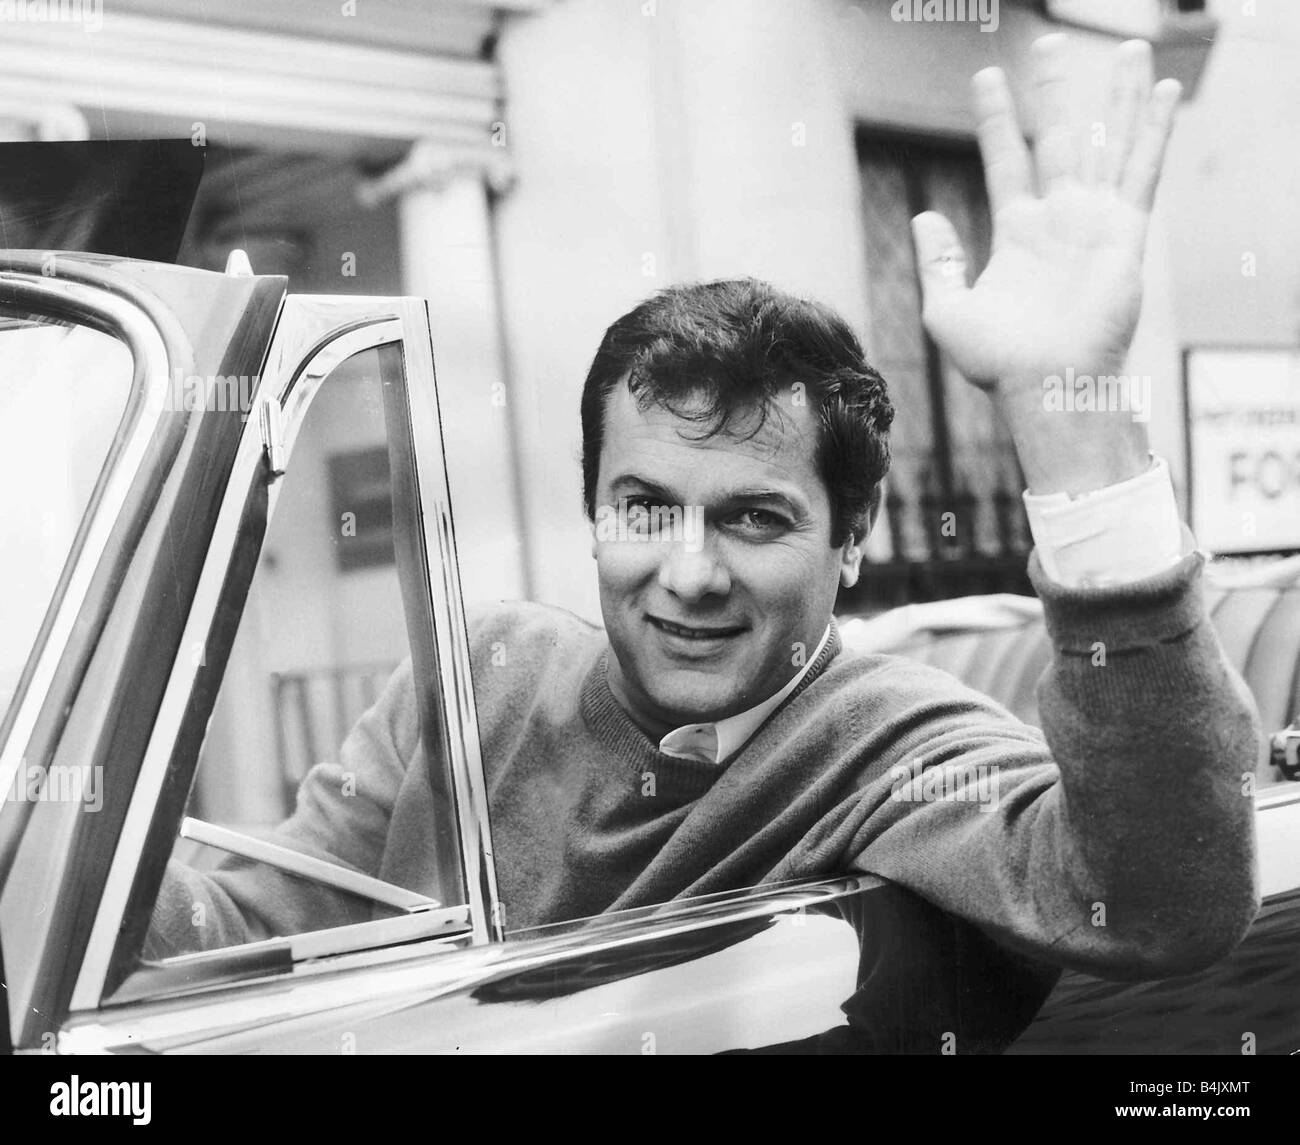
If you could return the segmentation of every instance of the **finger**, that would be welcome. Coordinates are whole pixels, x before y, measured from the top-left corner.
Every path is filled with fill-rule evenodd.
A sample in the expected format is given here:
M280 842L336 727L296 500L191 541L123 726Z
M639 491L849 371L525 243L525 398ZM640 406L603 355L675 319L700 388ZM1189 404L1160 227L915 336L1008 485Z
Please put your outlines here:
M1037 166L1040 193L1046 194L1055 187L1078 178L1079 158L1070 110L1066 38L1059 33L1039 38L1032 46L1032 54L1037 116L1034 152Z
M936 307L966 291L966 256L954 228L947 218L937 212L927 211L912 219L912 228L922 292L923 312L932 313Z
M1175 79L1164 79L1156 85L1147 104L1145 115L1121 178L1119 192L1122 198L1147 211L1152 207L1167 142L1172 130L1175 110L1181 95L1181 84Z
M1131 40L1121 44L1117 50L1105 125L1105 133L1099 176L1101 182L1118 188L1137 135L1141 118L1150 96L1152 85L1152 55L1149 43L1139 40Z
M977 132L991 208L994 214L1015 199L1032 195L1032 170L1029 155L1015 113L1014 105L1005 75L1000 68L986 68L976 73L972 80L972 94L977 123Z

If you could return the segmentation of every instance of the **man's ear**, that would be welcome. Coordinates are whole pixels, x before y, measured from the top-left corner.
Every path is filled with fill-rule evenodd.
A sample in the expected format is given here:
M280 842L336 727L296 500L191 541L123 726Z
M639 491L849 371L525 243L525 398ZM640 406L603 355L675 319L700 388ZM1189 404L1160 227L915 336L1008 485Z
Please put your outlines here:
M841 550L840 580L843 588L851 588L857 583L862 556L862 551L856 536L850 535Z
M874 527L883 503L883 482L878 482L871 495L865 515L865 526L861 534L852 534L846 541L841 551L840 579L844 588L851 588L858 582L865 541Z

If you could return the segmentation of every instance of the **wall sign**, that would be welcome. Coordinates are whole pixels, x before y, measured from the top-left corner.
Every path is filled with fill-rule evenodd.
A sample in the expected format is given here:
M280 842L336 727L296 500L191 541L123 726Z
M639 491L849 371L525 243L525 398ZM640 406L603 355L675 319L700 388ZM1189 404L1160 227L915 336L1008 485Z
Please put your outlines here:
M1217 553L1300 552L1300 349L1188 348L1184 357L1190 524L1200 546Z
M387 447L380 446L331 455L328 460L336 566L340 571L347 572L394 564L392 486Z

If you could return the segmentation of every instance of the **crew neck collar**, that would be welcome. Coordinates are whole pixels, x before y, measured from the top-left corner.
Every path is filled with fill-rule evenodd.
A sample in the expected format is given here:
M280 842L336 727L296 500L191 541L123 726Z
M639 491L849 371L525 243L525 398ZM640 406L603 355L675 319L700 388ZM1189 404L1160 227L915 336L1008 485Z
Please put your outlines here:
M580 702L585 720L602 741L620 758L637 771L654 773L657 785L683 789L683 793L703 794L773 715L809 687L842 649L837 623L832 619L819 650L802 674L793 681L788 693L767 711L730 756L716 763L670 755L659 750L657 745L634 721L608 688L607 671L612 650L607 641L603 650L596 658L584 681Z

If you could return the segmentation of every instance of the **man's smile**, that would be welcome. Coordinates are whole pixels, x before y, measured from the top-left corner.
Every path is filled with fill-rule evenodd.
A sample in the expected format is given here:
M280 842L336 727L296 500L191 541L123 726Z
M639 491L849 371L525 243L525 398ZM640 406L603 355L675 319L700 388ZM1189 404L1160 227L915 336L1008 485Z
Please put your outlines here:
M714 625L684 624L647 614L647 620L652 626L665 635L674 639L703 644L713 644L741 635L749 629L747 625Z

